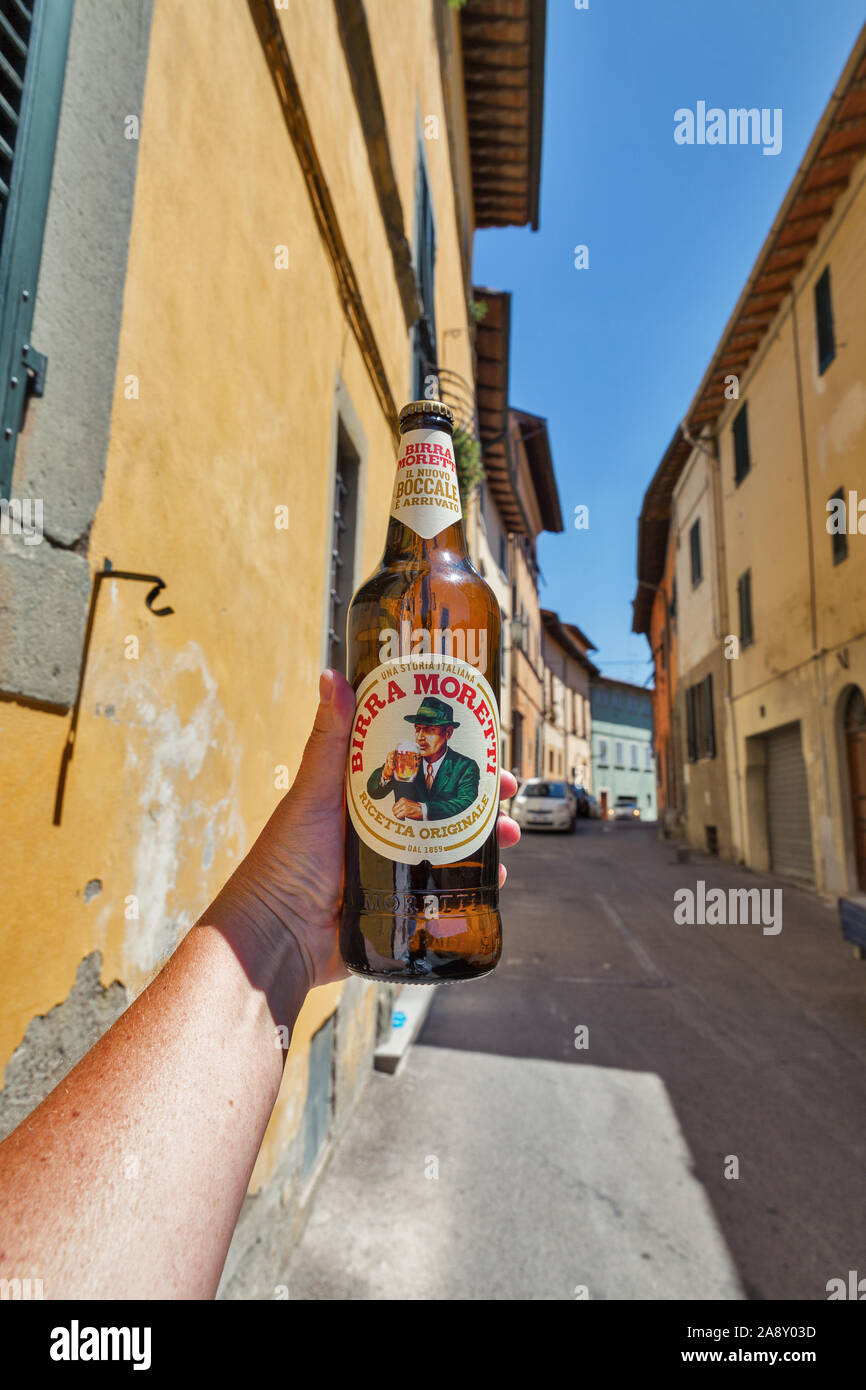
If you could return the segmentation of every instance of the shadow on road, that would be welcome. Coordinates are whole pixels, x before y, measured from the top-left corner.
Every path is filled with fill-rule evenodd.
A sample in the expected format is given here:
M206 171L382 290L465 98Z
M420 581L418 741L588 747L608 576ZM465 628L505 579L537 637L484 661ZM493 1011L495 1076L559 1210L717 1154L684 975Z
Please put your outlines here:
M862 1177L866 1159L863 1119L866 1108L866 970L841 939L835 906L808 890L695 852L681 863L674 843L659 839L657 826L582 821L575 835L529 834L505 856L510 876L501 896L504 955L494 974L477 983L438 989L419 1040L421 1045L652 1073L664 1084L750 1298L826 1298L826 1282L861 1266L866 1245ZM758 887L780 908L780 930L749 922L735 925L678 924L674 919L675 894L699 885L726 890Z

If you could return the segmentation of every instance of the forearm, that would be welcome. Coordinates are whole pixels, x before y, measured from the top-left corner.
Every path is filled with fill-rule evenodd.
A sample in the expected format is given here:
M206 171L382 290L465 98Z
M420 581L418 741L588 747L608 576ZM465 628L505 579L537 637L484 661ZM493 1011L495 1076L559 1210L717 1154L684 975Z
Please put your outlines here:
M290 933L263 930L213 911L222 926L195 926L150 986L44 1102L0 1146L0 1277L41 1277L46 1298L209 1298L215 1294L231 1237L280 1084L285 1054L276 1044L278 1023L291 1031L306 993L308 974Z

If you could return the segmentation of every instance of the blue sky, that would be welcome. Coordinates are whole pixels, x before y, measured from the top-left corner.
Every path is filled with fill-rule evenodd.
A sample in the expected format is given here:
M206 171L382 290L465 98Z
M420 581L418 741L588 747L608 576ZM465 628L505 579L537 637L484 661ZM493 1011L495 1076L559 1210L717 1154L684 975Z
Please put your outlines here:
M686 410L866 17L864 0L729 0L723 7L708 0L589 0L589 10L575 11L572 0L548 0L540 230L490 229L476 233L473 282L512 291L511 402L547 418L566 532L539 537L540 602L581 627L600 649L595 659L607 675L644 684L651 672L648 643L630 630L636 581L636 522L646 486ZM764 155L759 146L681 146L674 142L674 111L701 101L716 107L782 108L782 147L778 155ZM574 530L574 507L589 506L589 530ZM574 246L589 248L589 269L574 269Z

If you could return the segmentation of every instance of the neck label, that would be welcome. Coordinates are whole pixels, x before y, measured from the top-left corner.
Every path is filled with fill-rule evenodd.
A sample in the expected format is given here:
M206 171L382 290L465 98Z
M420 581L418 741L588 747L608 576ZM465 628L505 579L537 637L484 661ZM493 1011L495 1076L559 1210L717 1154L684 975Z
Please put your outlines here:
M463 517L458 485L452 438L446 431L428 428L407 431L401 438L390 515L409 527L424 539L431 539Z

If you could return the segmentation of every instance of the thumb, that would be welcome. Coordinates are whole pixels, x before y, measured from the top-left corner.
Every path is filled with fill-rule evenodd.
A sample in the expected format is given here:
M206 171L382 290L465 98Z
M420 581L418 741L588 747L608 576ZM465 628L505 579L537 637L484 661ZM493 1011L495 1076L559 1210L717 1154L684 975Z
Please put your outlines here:
M319 681L319 703L313 725L292 790L303 796L314 795L318 809L340 805L342 800L348 741L354 715L355 699L352 687L341 673L330 667L321 673Z

